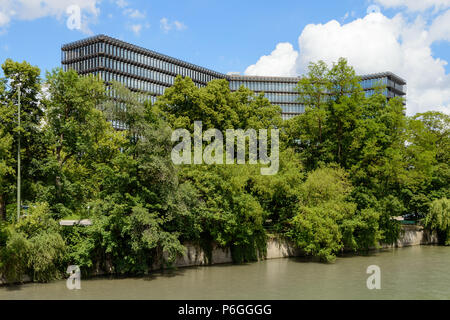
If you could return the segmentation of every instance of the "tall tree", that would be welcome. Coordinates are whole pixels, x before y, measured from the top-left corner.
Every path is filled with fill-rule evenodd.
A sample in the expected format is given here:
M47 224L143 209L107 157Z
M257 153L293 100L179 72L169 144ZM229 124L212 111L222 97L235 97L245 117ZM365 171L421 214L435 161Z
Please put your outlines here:
M334 141L334 144L330 144L337 163L344 167L347 166L346 154L354 139L354 131L358 125L358 121L361 116L361 107L364 100L364 93L360 84L360 78L356 76L355 70L348 63L346 59L340 58L338 62L333 64L328 73L329 83L328 92L330 96L329 103L329 113L327 118L330 136L330 139Z
M434 200L450 196L450 117L442 113L432 111L418 114L408 119L408 123L406 153L406 160L408 163L408 171L403 190L404 201L408 204L409 213L414 213L417 217L423 217L428 213L430 203Z
M40 101L41 88L40 69L31 65L25 61L21 63L8 59L2 65L4 77L1 81L0 104L2 109L0 117L3 133L13 137L13 141L10 146L9 152L15 155L14 157L9 157L10 160L14 159L14 162L10 161L8 167L17 167L17 155L19 132L17 119L18 101L18 92L20 89L21 95L21 125L20 129L21 151L21 169L23 178L22 189L22 194L24 200L33 198L34 194L32 186L34 178L33 173L35 169L35 159L39 158L42 154L42 150L40 140L40 124L43 114L43 110ZM0 193L0 209L4 217L4 213L5 206L9 201L10 192L14 190L16 176L16 171L12 172L8 169L7 179Z
M43 132L48 151L42 165L41 175L46 185L55 192L45 192L51 198L43 199L51 203L54 207L75 209L80 207L92 191L93 186L85 182L91 175L91 169L102 142L111 135L112 127L106 120L102 112L97 108L105 98L104 83L94 76L80 76L73 70L65 72L60 69L56 69L47 74L48 97L44 102L46 109L46 117Z
M5 88L3 83L0 83L0 220L6 220L6 204L7 196L12 190L12 186L11 177L14 175L15 171L13 167L14 159L12 150L13 140L13 136L9 130L8 125L12 122L13 110L5 103L6 99L4 96L5 92Z
M347 153L352 146L355 137L354 132L358 127L358 121L361 117L364 94L354 69L342 58L330 68L322 61L310 64L308 73L299 82L297 89L300 95L299 102L305 105L305 112L299 116L295 117L287 122L287 131L290 138L289 143L299 151L307 169L312 170L318 168L321 164L333 162L337 163L344 167L347 166Z
M168 123L174 128L185 128L193 131L194 121L202 121L205 129L214 128L223 131L227 129L245 129L250 128L255 129L275 127L280 127L282 122L281 117L281 108L270 104L269 100L262 95L256 95L247 88L243 87L232 93L226 80L214 80L208 83L207 87L198 88L189 77L183 78L180 76L176 78L174 86L166 90L165 94L159 98L155 105L156 108L164 112Z
M298 84L297 89L300 94L300 102L305 106L309 119L310 117L314 120L317 131L318 146L321 147L323 140L323 126L326 120L326 110L329 100L328 89L330 86L328 75L328 68L325 62L321 61L315 63L310 63L307 74L301 78ZM311 122L307 120L305 124L309 123Z
M132 92L117 82L107 89L114 98L106 101L101 107L112 121L118 121L126 130L122 131L123 138L118 145L121 151L107 163L97 166L97 174L103 178L100 184L100 191L96 200L92 202L94 226L90 239L85 240L95 242L92 250L98 253L100 262L110 262L114 271L118 273L135 272L146 272L157 263L172 262L183 250L179 236L186 230L185 226L190 219L189 203L195 203L195 196L190 193L189 187L179 183L177 171L172 162L170 155L172 148L171 131L167 124L151 109L151 103L145 101L141 93Z

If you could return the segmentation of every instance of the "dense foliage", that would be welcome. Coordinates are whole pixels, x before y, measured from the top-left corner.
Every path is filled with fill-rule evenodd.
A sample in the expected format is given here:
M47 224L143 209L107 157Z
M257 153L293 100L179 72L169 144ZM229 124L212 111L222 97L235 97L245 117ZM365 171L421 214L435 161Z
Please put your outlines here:
M429 228L438 232L439 239L442 243L446 245L450 245L450 200L446 198L444 198L433 201L430 206L430 212L426 217L424 222L425 226Z
M391 243L399 238L401 227L395 217L409 214L416 219L422 219L426 227L438 231L444 243L450 244L449 210L450 152L449 117L443 113L429 112L408 117L402 100L398 98L387 100L380 89L374 96L366 97L352 68L342 59L329 68L323 61L310 65L309 72L299 81L298 89L306 112L287 121L281 119L281 108L271 105L263 94L256 94L243 87L232 93L226 80L215 80L199 89L190 78L177 77L175 84L153 105L141 93L134 93L117 83L106 85L95 76L79 76L73 71L53 70L42 82L39 69L28 64L7 60L2 66L4 75L0 85L0 274L10 281L21 281L26 274L36 281L47 281L61 277L69 264L79 265L85 274L100 270L118 274L144 273L163 264L171 265L184 251L183 243L195 243L210 253L213 244L230 249L235 262L254 261L265 256L267 236L277 235L289 238L306 254L331 262L343 250L366 251L382 242ZM174 165L171 160L172 130L182 128L194 132L194 121L202 121L204 130L215 128L223 132L229 129L281 129L279 172L272 176L260 175L262 164L226 165ZM23 201L29 208L18 221L15 207L18 135L20 129L21 137ZM89 227L60 227L58 220L90 218L94 224ZM17 128L18 84L21 84L22 126ZM113 130L112 121L120 122L127 130Z

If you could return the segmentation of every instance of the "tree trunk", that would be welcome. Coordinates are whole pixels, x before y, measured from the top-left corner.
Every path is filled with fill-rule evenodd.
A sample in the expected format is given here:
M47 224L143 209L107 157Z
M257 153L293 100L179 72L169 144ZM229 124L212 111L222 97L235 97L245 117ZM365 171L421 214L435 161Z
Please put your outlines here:
M56 177L55 182L57 190L56 191L58 200L62 199L61 198L62 190L61 175L60 177L59 173Z
M339 122L338 129L338 163L342 166L342 132L342 123Z
M322 143L322 123L320 119L319 120L319 142L321 146Z
M56 189L57 187L56 191L58 200L61 199L62 187L61 181L62 165L63 167L61 156L62 148L64 137L64 136L62 133L60 137L59 145L56 149L56 154L57 160L59 167L59 171L55 179Z
M5 221L6 219L6 195L0 193L0 219L1 221Z

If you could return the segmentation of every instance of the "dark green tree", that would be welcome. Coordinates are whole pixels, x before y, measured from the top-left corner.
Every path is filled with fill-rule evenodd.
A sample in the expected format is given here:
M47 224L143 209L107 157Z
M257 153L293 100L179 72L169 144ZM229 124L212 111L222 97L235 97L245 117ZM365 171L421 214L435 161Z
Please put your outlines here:
M43 102L46 109L46 116L42 131L43 141L47 149L45 158L41 162L41 170L37 172L40 176L40 181L36 183L36 189L42 201L46 201L50 203L60 217L85 209L86 202L92 198L98 186L92 178L95 167L100 162L102 157L107 158L111 153L108 149L108 142L115 139L111 124L107 122L101 111L97 108L105 98L105 92L103 82L93 76L82 77L72 70L65 72L57 68L47 75L47 97ZM113 145L109 147L117 152L119 147Z
M4 76L0 81L0 130L2 136L5 137L4 144L4 157L2 160L4 167L2 177L2 185L0 188L0 216L6 217L6 205L11 202L13 197L12 193L16 191L17 167L17 154L19 134L18 121L18 92L21 91L21 125L20 129L21 149L21 157L22 197L23 201L30 200L35 196L32 187L33 177L33 173L36 168L36 164L33 159L39 158L43 153L42 145L40 139L40 127L43 114L42 106L40 102L41 88L40 69L25 62L19 63L7 58L2 67ZM10 170L14 167L14 171Z

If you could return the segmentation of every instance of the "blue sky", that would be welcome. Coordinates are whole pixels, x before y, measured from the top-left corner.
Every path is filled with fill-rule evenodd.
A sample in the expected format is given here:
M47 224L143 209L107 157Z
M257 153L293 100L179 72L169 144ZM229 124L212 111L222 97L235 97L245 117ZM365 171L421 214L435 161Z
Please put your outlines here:
M259 57L272 51L277 42L288 41L294 43L305 26L310 23L325 23L330 20L343 18L349 10L355 11L358 17L364 16L369 5L363 1L348 0L344 1L296 1L284 0L280 2L274 1L237 1L185 0L151 1L127 0L128 6L122 8L117 5L117 1L105 0L98 5L100 12L96 20L88 25L93 34L107 34L147 48L223 72L234 71L244 71L246 67L256 62ZM60 65L60 46L65 43L81 39L90 35L78 30L69 30L66 26L66 19L50 16L30 21L13 20L0 37L0 60L10 57L16 60L26 60L44 69L50 69ZM165 17L170 22L179 21L187 27L183 31L174 28L167 32L161 29L160 22ZM133 18L123 12L127 8L137 10L146 16L144 18ZM142 29L138 34L132 31L132 25L142 25Z
M425 98L433 94L432 102L447 112L450 105L450 66L442 62L450 61L450 28L446 18L450 16L450 0L429 0L427 5L419 6L415 0L333 1L320 0L312 1L287 0L273 1L242 1L186 0L182 1L98 0L56 0L26 1L0 0L0 61L10 58L21 61L26 60L45 71L60 66L60 48L62 44L97 34L104 34L225 73L232 71L250 74L296 75L304 72L306 59L315 60L322 59L328 62L335 60L334 49L339 56L346 55L360 73L392 71L408 80L414 111L432 107L424 105ZM411 67L415 62L427 60L431 64L424 70L434 70L430 78L443 78L432 87L423 89L418 75L423 70L417 70L417 74L412 74ZM82 30L70 30L66 25L68 17L65 9L72 4L79 5L82 13ZM397 60L394 66L391 61L377 63L377 59L381 61L391 45ZM433 35L419 44L413 39L425 31ZM361 46L370 46L371 37L377 40L371 52L361 51ZM393 33L390 42L383 43L385 37L378 37L380 32ZM351 43L335 44L338 39L360 39ZM375 5L380 13L368 15L368 8ZM417 58L412 58L410 52L417 52ZM365 63L363 55L370 55ZM367 39L367 43L361 43L361 38Z

